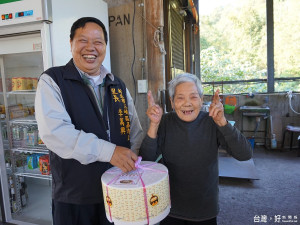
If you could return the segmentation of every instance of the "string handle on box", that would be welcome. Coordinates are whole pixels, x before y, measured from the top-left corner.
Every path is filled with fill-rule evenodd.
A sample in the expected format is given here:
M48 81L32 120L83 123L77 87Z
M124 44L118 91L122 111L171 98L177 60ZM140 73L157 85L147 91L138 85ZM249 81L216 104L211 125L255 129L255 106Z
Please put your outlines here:
M140 163L142 159L142 158L143 157L139 156L137 161L135 162L135 166L137 169L139 177L143 187L143 191L144 197L145 208L147 219L147 224L149 224L149 211L147 201L147 199L146 186L143 180L140 171L139 173L139 169L142 169L142 165L141 167Z

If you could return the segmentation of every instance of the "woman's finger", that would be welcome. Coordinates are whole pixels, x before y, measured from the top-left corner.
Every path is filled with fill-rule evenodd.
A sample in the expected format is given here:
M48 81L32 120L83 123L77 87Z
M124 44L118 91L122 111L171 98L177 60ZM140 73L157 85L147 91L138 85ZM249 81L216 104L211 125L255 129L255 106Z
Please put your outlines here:
M154 99L151 91L149 90L147 95L148 101L148 108L153 107L151 106L155 105Z
M212 102L216 104L219 102L220 102L219 91L220 93L219 89L217 89L213 97L213 98Z

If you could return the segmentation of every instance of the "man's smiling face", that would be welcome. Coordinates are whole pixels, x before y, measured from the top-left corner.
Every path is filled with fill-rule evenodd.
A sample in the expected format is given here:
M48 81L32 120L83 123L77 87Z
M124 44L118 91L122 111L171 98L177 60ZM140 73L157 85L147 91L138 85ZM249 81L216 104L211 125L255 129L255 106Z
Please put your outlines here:
M86 73L92 76L100 74L100 68L104 60L106 53L106 44L103 31L101 27L97 23L89 22L84 25L86 26L76 29L75 34L73 40L70 40L72 54L75 65L81 70Z

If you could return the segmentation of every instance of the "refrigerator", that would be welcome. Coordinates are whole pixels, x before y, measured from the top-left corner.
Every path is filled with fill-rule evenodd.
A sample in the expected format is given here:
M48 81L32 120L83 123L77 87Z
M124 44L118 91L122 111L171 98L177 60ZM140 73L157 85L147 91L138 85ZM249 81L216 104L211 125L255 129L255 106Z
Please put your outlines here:
M35 117L34 105L35 93L39 76L49 67L64 65L71 59L69 36L71 25L77 19L84 16L91 16L96 17L104 23L108 32L108 12L107 3L101 0L10 0L0 1L0 13L1 17L0 24L0 192L0 222L8 222L16 224L38 224L45 225L52 224L51 205L51 166L49 162L49 150L40 138ZM110 57L108 43L106 56L103 65L110 70Z

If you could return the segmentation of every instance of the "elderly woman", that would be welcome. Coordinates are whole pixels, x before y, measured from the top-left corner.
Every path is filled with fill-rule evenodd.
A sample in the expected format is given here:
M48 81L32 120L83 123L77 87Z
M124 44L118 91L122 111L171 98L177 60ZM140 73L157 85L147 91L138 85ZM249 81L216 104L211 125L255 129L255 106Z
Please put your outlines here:
M200 80L194 75L185 73L174 78L169 84L169 91L170 99L173 111L163 115L162 110L159 106L155 104L151 92L148 92L148 107L147 114L150 120L149 129L140 149L140 154L144 160L149 160L154 161L161 153L164 165L168 167L170 180L171 201L172 205L170 213L160 224L180 225L189 224L217 224L218 204L218 149L221 145L230 155L239 160L249 160L252 156L252 151L250 143L247 140L237 129L229 124L224 115L223 105L220 101L218 90L214 95L213 100L208 112L201 111L203 100L203 92Z

